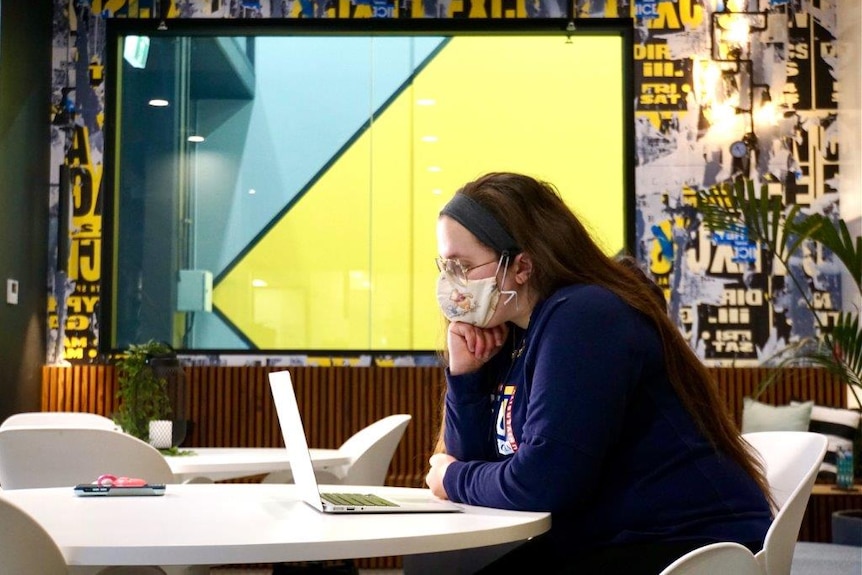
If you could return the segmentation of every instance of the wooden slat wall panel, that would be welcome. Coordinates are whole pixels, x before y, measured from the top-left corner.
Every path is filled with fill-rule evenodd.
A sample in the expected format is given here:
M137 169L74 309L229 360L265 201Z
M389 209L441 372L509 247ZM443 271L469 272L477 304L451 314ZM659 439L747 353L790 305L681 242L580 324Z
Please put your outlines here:
M395 413L408 413L414 416L394 456L386 481L389 485L422 487L429 455L432 451L440 422L440 402L444 386L443 371L435 367L289 367L311 446L334 449L353 433L379 418ZM249 367L194 366L185 368L189 426L185 446L215 447L222 446L283 446L266 374L283 367L254 366ZM87 411L110 416L116 408L116 376L113 366L88 365L68 367L43 367L41 408L45 411ZM789 368L780 383L769 388L759 399L770 404L785 404L792 400L813 400L818 404L838 407L846 405L847 390L824 370L813 368ZM737 422L741 424L742 400L756 392L758 385L769 372L763 368L710 368L720 393ZM817 504L809 505L811 517L801 533L801 540L823 541L822 527L827 518Z
M440 420L440 401L444 384L441 370L431 367L356 368L346 367L290 367L310 444L316 447L335 448L356 431L382 417L395 413L410 413L413 418L395 455L387 483L403 486L421 486L428 455L433 446ZM278 446L283 445L266 375L277 367L227 367L197 366L186 368L186 400L189 423L185 446ZM110 416L116 409L116 377L112 366L76 366L67 368L43 367L42 409L46 411L88 411Z
M783 405L795 400L814 400L816 404L834 407L846 407L847 395L847 388L825 370L814 368L794 368L785 370L780 382L772 385L758 397L758 401L775 405ZM766 368L710 368L710 372L716 381L719 391L736 420L737 424L741 424L741 417L744 397L754 397L760 384L769 375L770 370Z
M61 368L42 366L41 410L46 411L84 411L102 414L114 413L117 405L116 394L116 381L113 367L101 365L87 365Z

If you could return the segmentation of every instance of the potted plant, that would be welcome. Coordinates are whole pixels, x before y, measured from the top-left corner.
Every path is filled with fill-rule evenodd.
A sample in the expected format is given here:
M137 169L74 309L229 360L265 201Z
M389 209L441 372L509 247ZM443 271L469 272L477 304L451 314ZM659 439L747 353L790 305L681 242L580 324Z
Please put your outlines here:
M803 271L806 254L828 254L843 266L854 284L858 295L862 297L862 236L851 236L846 222L834 213L807 213L799 206L786 207L780 196L770 195L768 185L763 183L757 191L753 180L741 178L720 187L699 191L697 208L709 232L725 232L728 238L736 238L744 242L759 244L763 250L761 255L763 272L768 278L773 272L772 266L776 262L783 267L794 299L801 302L809 317L794 317L794 321L812 321L815 335L781 343L777 350L762 361L765 366L774 368L766 379L759 384L758 396L782 375L784 366L817 366L827 369L845 383L859 405L862 388L862 334L858 304L854 305L855 310L823 314ZM857 428L853 442L857 478L862 472L862 429Z
M143 344L131 344L128 349L116 362L119 406L112 419L127 433L145 441L149 441L149 429L151 421L168 419L172 412L167 380L153 369L152 361L156 358L171 356L174 351L166 344L151 340Z
M828 369L849 385L849 389L859 404L862 390L862 333L860 329L859 310L837 313L834 323L828 325L824 314L817 313L818 305L798 266L791 263L792 258L802 258L804 250L825 248L845 267L858 292L862 297L862 236L852 237L845 222L837 216L830 217L819 213L805 214L799 206L785 207L780 197L769 194L767 184L761 185L758 193L752 180L741 178L718 188L700 190L698 194L698 209L708 230L727 232L763 246L764 273L770 274L773 260L777 260L787 270L786 275L795 287L795 294L804 304L817 328L817 336L801 338L779 349L766 363L771 366L814 365ZM780 374L775 370L772 377L760 386L765 387Z

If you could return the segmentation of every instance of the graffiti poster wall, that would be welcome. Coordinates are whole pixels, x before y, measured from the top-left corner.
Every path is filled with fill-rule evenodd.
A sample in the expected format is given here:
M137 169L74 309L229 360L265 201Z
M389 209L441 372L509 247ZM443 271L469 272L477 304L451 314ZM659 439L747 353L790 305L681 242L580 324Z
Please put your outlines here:
M778 262L765 261L760 249L743 238L723 238L702 228L695 208L698 189L718 188L740 175L768 185L769 194L780 196L785 206L798 205L807 211L838 215L838 155L836 126L834 5L809 10L809 3L772 2L750 18L750 36L741 56L725 56L717 43L709 3L679 0L652 5L650 18L641 20L641 44L635 47L635 68L638 81L637 138L638 256L665 290L673 317L700 357L710 364L757 364L794 339L816 335L814 324L798 296L798 287L787 280L787 272ZM836 314L841 305L840 280L824 254L814 254L799 265L823 314ZM721 96L740 92L750 100L734 100L734 117L720 115ZM705 90L703 77L712 65L721 72L718 85ZM735 157L733 144L751 132L757 136ZM755 116L760 107L773 109L772 117L762 119ZM748 108L753 120L739 110Z
M664 290L674 319L700 357L710 364L754 364L791 340L815 334L815 327L799 307L798 287L786 281L786 272L743 238L714 237L701 228L695 206L697 190L717 187L741 174L764 184L787 205L837 216L839 190L836 86L840 82L836 41L836 6L834 1L766 0L744 2L749 33L745 43L728 52L725 40L717 39L715 20L727 6L720 0L573 0L573 4L555 0L269 0L103 1L55 0L53 64L51 212L57 233L50 238L55 265L50 276L48 364L96 362L97 358L102 229L101 210L104 99L105 23L108 18L503 18L562 17L571 12L580 18L633 17L637 31L634 45L637 256ZM841 308L840 281L827 255L811 253L796 263L808 279L806 286L826 317ZM734 156L732 145L750 133L757 134ZM722 115L723 105L738 97L732 117ZM772 118L755 120L754 111L773 109Z

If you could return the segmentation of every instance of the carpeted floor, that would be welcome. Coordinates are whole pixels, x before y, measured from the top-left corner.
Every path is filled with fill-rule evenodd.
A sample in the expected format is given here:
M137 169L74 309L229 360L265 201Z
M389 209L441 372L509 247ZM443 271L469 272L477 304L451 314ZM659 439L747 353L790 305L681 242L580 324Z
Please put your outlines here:
M824 543L798 542L794 554L794 558L791 568L791 575L862 575L862 547Z

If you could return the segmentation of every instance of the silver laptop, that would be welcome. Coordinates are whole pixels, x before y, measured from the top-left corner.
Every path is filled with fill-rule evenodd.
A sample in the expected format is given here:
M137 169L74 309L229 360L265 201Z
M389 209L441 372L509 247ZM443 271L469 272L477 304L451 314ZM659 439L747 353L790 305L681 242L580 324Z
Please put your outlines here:
M271 390L284 441L287 448L293 479L302 499L311 506L325 513L386 513L425 512L456 512L463 511L462 507L454 503L434 497L431 493L394 497L388 495L384 498L372 492L353 492L349 490L339 493L321 492L317 482L294 389L289 371L270 372L269 377Z

